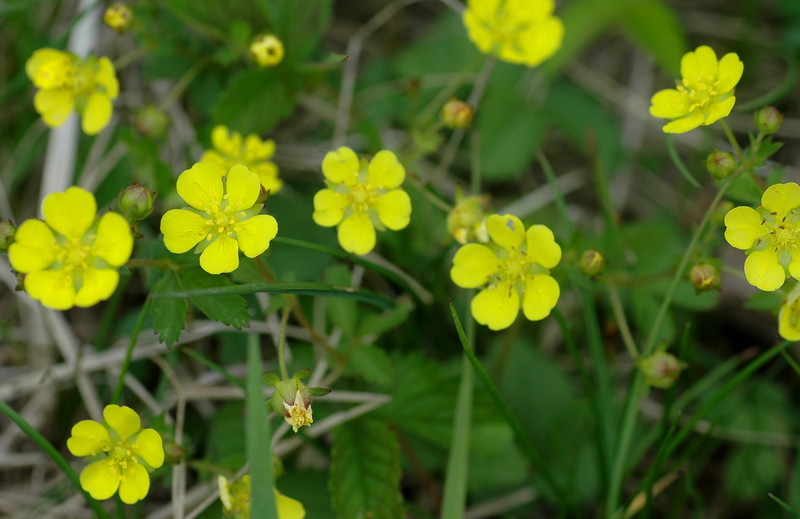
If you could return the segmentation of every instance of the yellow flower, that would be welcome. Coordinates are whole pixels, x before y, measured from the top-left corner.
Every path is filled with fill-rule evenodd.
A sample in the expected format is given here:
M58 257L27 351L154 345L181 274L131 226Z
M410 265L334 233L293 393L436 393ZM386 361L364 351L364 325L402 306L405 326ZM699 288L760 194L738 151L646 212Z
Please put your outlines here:
M34 99L34 107L48 126L55 127L62 125L73 109L82 117L82 129L86 134L94 135L100 132L110 119L112 112L112 100L118 96L119 87L113 65L109 59L104 57L99 58L91 57L82 60L73 54L50 48L36 50L26 64L26 73L38 90Z
M455 284L463 288L483 288L471 301L472 314L478 323L486 325L493 330L505 329L513 323L519 312L521 298L523 314L530 320L540 320L546 317L555 306L560 294L559 284L549 274L549 270L557 265L561 258L561 247L555 242L553 232L544 225L533 225L526 231L520 219L511 215L490 215L485 223L491 241L490 245L471 243L460 247L455 255L450 275Z
M214 128L212 132L212 143L215 149L205 151L200 162L206 162L219 168L220 175L224 176L234 164L242 164L258 175L260 182L264 189L272 194L277 193L283 185L282 181L278 178L278 167L270 160L275 152L275 142L270 139L263 142L256 134L249 134L242 143L242 135L238 132L231 132L226 126L220 125Z
M177 181L177 192L192 208L168 210L162 218L160 227L164 237L164 242L168 250L174 253L183 253L197 246L195 253L201 253L200 266L209 273L216 274L235 271L239 265L238 250L242 251L247 257L253 258L263 253L277 233L278 225L273 216L258 214L264 206L257 202L261 190L258 176L243 165L237 164L230 168L224 183L216 167L202 162L181 173Z
M779 317L779 333L782 338L791 341L800 341L800 289L795 288L780 308Z
M740 79L743 71L743 64L736 53L729 53L718 61L714 50L707 46L700 46L693 52L686 53L681 60L681 80L675 89L665 89L658 92L651 99L650 114L655 117L673 119L662 128L665 133L684 133L702 125L709 125L729 115L735 103L734 88Z
M270 67L278 65L282 60L284 56L284 49L282 41L278 37L273 34L262 34L254 37L249 47L250 52L257 64L261 67Z
M119 489L119 496L124 503L133 504L145 497L149 491L150 483L148 471L160 467L164 461L164 453L161 436L153 429L141 429L141 422L137 413L127 406L107 405L103 412L104 424L89 420L80 421L72 428L71 435L67 442L68 449L74 456L101 457L87 466L80 473L81 486L94 498L101 500L111 498Z
M729 244L736 248L747 251L748 255L744 265L744 272L749 283L764 291L774 291L781 287L789 274L800 280L800 212L800 187L797 183L774 184L766 190L761 198L762 205L755 209L743 206L736 207L727 213L724 220L726 226L725 237Z
M365 158L360 161L354 151L347 147L340 147L335 151L327 153L321 166L328 187L315 194L313 219L319 225L326 227L337 226L338 240L344 250L362 256L374 249L376 241L375 229L401 230L410 222L411 202L407 193L399 188L405 177L405 170L392 152L385 150L379 151L368 163Z
M251 481L249 474L244 476L239 480L231 482L221 475L218 478L218 486L224 514L239 519L248 519L250 515ZM305 509L300 501L284 496L274 489L277 510L279 519L303 519L305 515Z
M483 54L496 54L501 60L515 64L522 64L531 67L536 66L551 56L560 48L565 27L560 19L552 15L554 8L554 0L469 0L463 15L463 22L467 29L469 38Z
M16 271L25 274L24 287L30 296L50 308L65 310L74 306L87 307L109 298L117 287L119 276L117 269L129 259L133 248L133 239L129 225L125 218L114 212L105 213L98 221L96 200L93 194L79 187L70 187L63 193L52 193L44 199L42 209L44 220L30 219L24 222L16 232L15 241L9 248L10 263Z

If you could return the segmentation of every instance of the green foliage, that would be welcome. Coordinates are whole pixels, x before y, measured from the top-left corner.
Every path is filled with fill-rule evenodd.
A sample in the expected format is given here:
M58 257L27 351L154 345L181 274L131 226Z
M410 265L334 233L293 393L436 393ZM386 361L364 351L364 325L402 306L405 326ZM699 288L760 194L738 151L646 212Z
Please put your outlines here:
M280 73L270 69L257 69L242 72L234 77L212 108L211 112L215 124L223 124L244 134L254 133L259 134L272 130L277 123L293 111L296 100L296 91L291 82L281 78Z
M179 337L185 326L185 321L189 306L185 298L154 298L151 303L151 312L153 319L153 328L159 335L159 340L166 343L168 347L172 347ZM153 288L151 294L156 294L176 291L182 288L178 276L172 271L166 271Z

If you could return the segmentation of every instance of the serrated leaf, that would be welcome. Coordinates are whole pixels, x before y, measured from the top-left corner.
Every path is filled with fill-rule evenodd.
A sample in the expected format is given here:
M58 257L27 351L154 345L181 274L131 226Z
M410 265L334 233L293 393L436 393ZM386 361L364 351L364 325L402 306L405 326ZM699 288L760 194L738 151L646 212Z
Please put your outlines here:
M150 303L150 312L153 318L153 329L159 335L159 340L166 343L167 347L171 348L178 339L185 326L185 322L188 306L186 299L178 298L153 298ZM170 292L180 289L179 280L173 271L167 271L155 285L152 290L153 294L165 292Z
M212 296L189 296L190 301L204 314L210 319L240 329L249 325L250 317L245 299L238 295L216 295ZM202 289L233 286L233 283L223 276L209 274L200 268L180 269L178 275L181 290L186 291L194 289Z
M256 69L243 72L234 77L220 96L211 111L214 123L227 125L232 129L246 134L251 133L263 134L269 131L282 119L293 111L296 101L296 93L291 80L286 74L280 75L275 70L263 69Z
M269 9L274 31L283 42L286 53L283 61L290 66L299 63L304 60L312 53L322 34L330 22L332 14L332 0L305 0L301 3L294 0L280 0L271 2Z
M351 351L347 368L348 373L357 374L369 382L382 386L388 385L392 382L393 376L392 366L388 357L384 351L380 348L375 346L354 346Z
M333 504L339 519L363 518L380 519L398 519L405 518L399 486L400 476L400 455L399 444L395 433L384 422L368 417L344 423L333 431L332 461L329 483Z

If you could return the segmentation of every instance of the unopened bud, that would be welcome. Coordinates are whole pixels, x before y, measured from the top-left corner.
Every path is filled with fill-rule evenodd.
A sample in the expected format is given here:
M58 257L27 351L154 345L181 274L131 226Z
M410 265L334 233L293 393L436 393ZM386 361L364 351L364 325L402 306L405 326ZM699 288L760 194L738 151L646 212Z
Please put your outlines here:
M282 41L278 37L273 34L262 34L253 38L249 50L253 58L260 67L270 67L278 65L282 60L284 56L284 49Z
M645 383L649 386L663 389L667 389L671 387L677 379L685 365L673 355L664 351L658 351L646 357L639 358L636 362L637 367L641 370L645 378Z
M690 270L688 276L690 283L695 289L697 293L713 290L720 290L720 273L718 268L711 264L706 262L701 262L693 266Z
M123 189L120 193L118 200L117 207L122 214L132 223L139 222L148 216L152 210L155 197L155 193L151 192L144 186L137 184L133 184Z
M104 15L104 21L107 26L119 33L122 33L128 30L133 20L133 11L125 2L115 2L108 7Z
M0 221L0 252L6 252L11 244L14 240L16 229L15 225L11 221L4 222Z
M447 220L447 228L449 233L461 244L465 244L471 241L475 241L485 243L489 241L488 235L485 225L485 213L486 201L485 197L479 196L473 196L461 198L457 197L457 202L455 207L448 213Z
M441 113L441 117L445 125L451 128L468 128L471 124L473 117L473 110L469 105L462 101L457 99L450 99L443 107Z
M136 111L134 125L137 131L142 135L151 138L156 139L163 136L171 121L165 112L152 105L147 105Z
M708 172L716 179L723 179L731 175L735 170L737 166L736 160L731 153L713 149L706 159L705 166Z
M755 123L760 133L767 134L773 134L778 132L781 126L783 119L783 115L775 108L771 106L766 106L755 112Z
M598 275L603 272L606 262L605 258L602 253L593 249L585 250L580 258L579 263L582 272L585 275L593 277Z
M171 442L164 442L163 446L165 457L165 464L177 464L183 461L186 453L186 451L184 447L178 444Z

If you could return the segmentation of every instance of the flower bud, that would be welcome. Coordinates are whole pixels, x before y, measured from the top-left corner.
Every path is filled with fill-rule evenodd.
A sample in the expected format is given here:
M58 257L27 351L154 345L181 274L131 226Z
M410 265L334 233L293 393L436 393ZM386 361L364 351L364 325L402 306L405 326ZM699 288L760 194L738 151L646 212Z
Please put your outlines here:
M767 134L773 134L778 132L781 126L783 119L783 115L775 108L771 106L766 106L755 112L755 123L760 133Z
M143 136L155 139L162 137L170 124L170 120L166 113L152 105L147 105L136 111L135 116L134 125L137 131Z
M269 67L278 65L282 60L284 56L284 49L282 41L278 37L273 34L262 34L253 38L249 50L253 58L260 67Z
M477 241L486 244L489 240L485 225L485 216L486 198L482 196L473 196L461 198L458 193L455 207L449 213L447 217L447 228L449 233L461 244L465 244L471 241Z
M220 474L218 477L218 486L220 498L223 506L223 511L224 515L238 518L249 517L250 511L251 489L250 475L245 475L240 479L233 481L229 480Z
M737 161L731 153L713 149L706 159L704 164L708 172L716 179L723 179L731 175L735 170L737 166Z
M132 223L139 222L148 216L152 211L155 194L151 192L144 186L135 183L121 190L118 200L117 207L122 214Z
M645 378L645 383L649 386L663 389L667 389L671 387L677 379L685 364L671 354L664 351L657 351L646 357L639 358L636 362L637 367L641 370Z
M598 250L590 249L583 252L579 261L580 268L584 275L593 277L602 273L606 263L605 257Z
M104 23L109 27L119 33L122 33L128 30L133 20L133 11L125 2L115 2L108 7L104 15Z
M690 283L695 289L697 293L713 290L720 290L720 273L718 268L710 263L702 262L693 266L690 270L688 276Z
M6 252L11 244L13 243L16 231L16 226L10 221L4 222L0 220L0 252Z
M312 396L322 396L331 391L323 388L309 388L300 380L310 374L310 368L295 373L293 377L288 379L281 379L270 373L264 375L263 380L265 384L275 386L275 390L271 399L271 404L274 410L285 418L286 422L291 425L295 433L303 426L309 426L313 423L312 402Z
M177 464L183 461L186 453L186 449L182 446L176 443L166 441L163 443L163 447L165 455L165 464Z
M441 113L442 120L447 127L452 128L468 128L471 124L473 117L473 110L469 105L462 101L454 98L448 101L443 107Z

